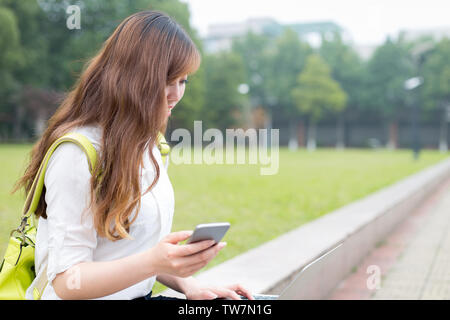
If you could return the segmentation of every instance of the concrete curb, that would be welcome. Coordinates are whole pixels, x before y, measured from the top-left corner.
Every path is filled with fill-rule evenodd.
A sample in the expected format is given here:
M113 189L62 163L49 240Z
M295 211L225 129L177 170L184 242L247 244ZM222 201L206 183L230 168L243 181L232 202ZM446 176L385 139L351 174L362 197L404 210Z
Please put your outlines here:
M308 273L308 284L296 289L299 293L296 299L325 299L340 281L346 277L379 242L383 240L398 223L405 219L412 210L435 190L450 174L450 159L446 159L433 166L423 170L392 185L330 213L233 258L196 276L201 282L213 285L222 285L241 283L255 293L279 294L298 272L302 268L339 243L344 242L339 250L326 265L319 264L315 271ZM162 295L181 297L185 296L172 290L165 290Z

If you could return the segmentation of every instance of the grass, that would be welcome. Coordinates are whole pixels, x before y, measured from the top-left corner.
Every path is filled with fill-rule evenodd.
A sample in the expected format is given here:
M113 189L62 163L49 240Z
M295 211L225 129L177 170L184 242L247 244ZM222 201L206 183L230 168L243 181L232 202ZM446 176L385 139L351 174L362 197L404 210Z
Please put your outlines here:
M320 149L312 153L305 151L291 152L286 149L280 149L279 170L277 174L269 176L260 175L260 165L170 165L169 171L176 198L173 231L192 230L199 223L227 221L231 223L231 227L224 239L229 244L206 268L212 267L230 258L312 220L395 182L443 159L448 156L435 151L423 151L418 161L414 161L410 150L389 151L357 150L336 151L332 149ZM24 167L25 156L30 149L30 145L0 145L1 178L0 193L0 212L1 216L0 235L0 252L3 254L10 230L17 225L23 199L20 195L9 196L8 192ZM161 291L163 286L157 285L154 289L155 293Z
M0 145L0 222L0 246L1 260L3 256L11 230L18 226L25 196L23 192L19 191L12 195L10 193L14 184L20 177L20 176L24 171L26 164L27 156L31 149L31 145Z

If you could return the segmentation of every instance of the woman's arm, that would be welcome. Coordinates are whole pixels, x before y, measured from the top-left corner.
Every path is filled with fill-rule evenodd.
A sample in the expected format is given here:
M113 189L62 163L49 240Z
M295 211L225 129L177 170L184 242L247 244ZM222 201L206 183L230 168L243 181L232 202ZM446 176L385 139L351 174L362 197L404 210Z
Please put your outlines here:
M143 252L120 259L102 262L82 262L57 275L52 283L55 292L61 299L91 299L106 296L122 290L157 274L166 274L182 278L190 276L202 268L224 247L220 244L211 246L215 241L203 241L190 244L178 245L178 242L185 240L191 236L192 231L182 231L169 234L155 246Z
M111 261L99 262L86 262L80 263L70 268L63 273L57 274L52 284L56 294L62 299L91 299L109 295L124 289L155 275L156 274L152 267L152 262L147 262L149 255L145 252L143 252L120 259Z

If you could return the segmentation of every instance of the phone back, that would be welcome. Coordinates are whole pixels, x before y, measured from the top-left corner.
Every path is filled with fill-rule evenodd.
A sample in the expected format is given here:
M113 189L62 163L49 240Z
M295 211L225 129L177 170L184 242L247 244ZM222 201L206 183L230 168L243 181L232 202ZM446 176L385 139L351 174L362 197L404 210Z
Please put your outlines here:
M214 240L219 243L231 225L228 223L212 223L210 224L201 224L197 226L193 234L187 243L191 243L200 241L205 240Z

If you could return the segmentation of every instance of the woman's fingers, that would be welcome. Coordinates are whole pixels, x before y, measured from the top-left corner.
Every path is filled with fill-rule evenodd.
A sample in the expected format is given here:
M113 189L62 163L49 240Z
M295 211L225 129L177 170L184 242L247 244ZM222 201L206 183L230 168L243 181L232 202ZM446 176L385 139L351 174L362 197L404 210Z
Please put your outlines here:
M173 259L171 259L171 267L177 270L177 274L184 277L193 274L199 270L207 264L210 260L216 256L218 252L225 246L225 243L219 243L209 248L191 255L185 256L180 256L177 250L180 248L176 248L170 255Z
M225 287L218 287L211 290L219 296L217 297L224 298L229 298L235 300L241 300L240 296L234 291Z
M248 289L239 284L233 284L235 285L228 286L228 288L234 291L243 296L244 296L250 300L254 300L254 298L251 293Z
M250 300L254 300L254 298L248 289L239 284L234 284L223 288L216 288L215 287L214 292L219 294L220 297L226 298L230 298L236 300L241 300L240 296L244 296Z
M178 276L186 276L191 275L206 265L227 243L223 242L215 244L214 240L208 240L196 242L191 244L179 245L179 242L187 239L192 233L192 231L181 231L172 233L163 238L155 247L150 250L156 258L155 269L161 273L166 273Z
M220 250L224 247L225 247L226 243L221 242L221 243L215 245L211 247L191 255L183 257L186 266L190 265L194 265L198 263L202 263L207 264L211 259L215 257Z
M209 248L209 247L213 246L216 242L213 240L204 240L206 241L201 241L189 244L187 244L179 246L178 251L180 256L187 256L195 254Z

